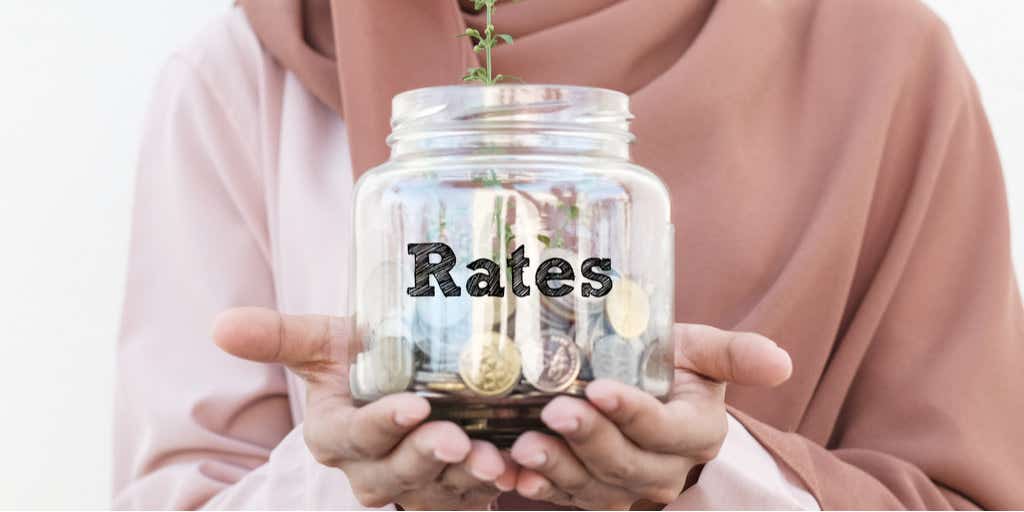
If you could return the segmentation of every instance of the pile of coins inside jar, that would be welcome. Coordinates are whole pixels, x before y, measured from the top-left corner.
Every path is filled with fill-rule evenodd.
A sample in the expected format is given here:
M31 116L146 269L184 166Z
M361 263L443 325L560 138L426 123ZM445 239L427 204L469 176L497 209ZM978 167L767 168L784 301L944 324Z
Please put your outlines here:
M560 296L547 296L534 292L528 297L518 297L511 293L502 297L438 296L410 298L411 303L397 306L363 334L365 350L357 354L349 372L352 396L365 402L387 394L412 390L437 401L449 398L462 405L474 403L513 405L518 401L560 393L580 395L586 382L595 379L611 379L640 387L657 396L665 395L671 378L664 362L668 350L653 333L650 294L640 282L611 271L612 290L604 297L582 297L578 291ZM542 259L561 258L576 267L577 254L564 248L546 248L541 252Z

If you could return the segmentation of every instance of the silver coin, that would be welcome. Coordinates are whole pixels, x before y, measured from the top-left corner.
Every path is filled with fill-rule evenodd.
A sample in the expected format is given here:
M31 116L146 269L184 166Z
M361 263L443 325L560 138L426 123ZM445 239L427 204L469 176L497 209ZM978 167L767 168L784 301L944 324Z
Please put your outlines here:
M447 329L432 328L417 322L414 336L418 350L424 354L422 369L437 372L451 372L456 371L458 358L463 348L468 341L472 332L468 324L460 324Z
M606 378L637 386L639 379L639 370L643 347L640 342L626 339L616 334L610 334L597 339L594 343L590 360L592 373L595 379Z
M422 371L417 371L415 374L415 381L418 383L456 382L460 381L460 378L457 373Z
M581 365L581 357L579 349L572 338L560 332L554 331L546 331L541 334L540 339L534 342L520 345L523 377L535 388L543 392L556 393L562 391L575 381L579 373Z
M368 401L376 399L380 396L370 375L365 354L367 353L363 352L357 354L356 360L350 367L350 395L357 400Z
M587 375L588 368L590 365L586 363L592 357L593 347L596 341L612 332L604 318L603 310L579 319L574 325L572 330L574 339L580 350L585 360L584 371L580 375ZM590 377L581 377L582 378L592 378Z
M357 360L349 365L349 392L352 397L358 400L364 399L365 393L361 386L361 384L358 379L358 354L357 356Z
M648 344L643 353L640 374L640 387L649 393L659 397L667 395L671 387L674 374L674 364L671 344L663 342L659 339L654 339Z
M448 366L455 365L462 348L471 335L471 316L472 308L469 297L463 290L462 295L455 297L446 297L442 295L415 298L416 310L416 319L413 325L412 337L419 348L426 356L431 369L440 370L447 361Z
M396 336L385 336L375 340L374 348L365 353L377 392L385 395L403 391L410 386L414 373L412 345L407 338Z
M566 317L554 313L542 305L542 306L539 316L540 325L542 329L549 330L567 331L573 326L573 321Z

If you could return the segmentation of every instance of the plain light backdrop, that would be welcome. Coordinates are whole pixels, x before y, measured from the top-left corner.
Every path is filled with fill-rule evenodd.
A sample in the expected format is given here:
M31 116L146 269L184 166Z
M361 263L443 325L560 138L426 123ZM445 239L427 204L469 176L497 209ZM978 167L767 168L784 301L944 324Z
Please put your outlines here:
M134 168L140 125L156 75L168 55L211 19L230 7L230 0L109 0L105 2L0 0L0 241L0 323L4 349L0 356L0 398L4 413L0 422L0 508L104 508L109 507L112 399L114 350L123 284ZM1002 157L1009 192L1018 275L1024 275L1024 26L1024 2L1013 0L929 0L929 4L947 21L978 81Z

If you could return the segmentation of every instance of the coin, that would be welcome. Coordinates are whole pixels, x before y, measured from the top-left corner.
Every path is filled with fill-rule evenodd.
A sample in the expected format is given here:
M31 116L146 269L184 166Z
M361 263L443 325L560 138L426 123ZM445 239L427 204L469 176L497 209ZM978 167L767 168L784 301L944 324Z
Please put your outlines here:
M669 343L664 343L659 339L655 339L646 347L642 356L640 375L640 387L651 394L659 397L667 395L671 387L674 371L672 348Z
M616 334L610 334L596 340L592 349L591 368L595 379L606 378L632 385L638 384L642 345L637 341L624 338Z
M428 326L418 320L414 325L413 332L417 347L425 356L423 368L436 372L457 372L458 359L465 344L470 337L471 329L468 321L445 328Z
M358 379L358 356L362 354L357 354L357 361L350 364L349 371L349 390L352 397L356 399L362 399L364 392L361 388L361 384Z
M460 378L457 373L427 371L417 371L414 379L417 384L417 389L421 389L452 393L464 392L467 388Z
M460 296L450 297L439 295L415 298L416 319L413 325L413 338L420 349L428 358L428 366L434 370L453 370L457 365L457 360L464 345L470 336L471 330L470 316L473 309L469 297L464 291Z
M456 383L460 379L458 375L454 373L426 371L417 371L415 374L415 381L419 383L441 383L455 381Z
M610 333L611 331L606 321L604 312L602 307L602 309L579 318L573 326L572 330L573 336L584 360L581 372L581 378L589 380L591 376L589 368L589 362L592 352L592 348L596 340Z
M352 397L358 400L367 401L377 398L379 394L372 379L370 377L366 361L365 352L357 354L356 360L350 367L350 393Z
M427 390L448 393L463 393L467 390L467 386L461 381L440 382L435 382L423 384L422 387Z
M573 383L580 371L581 363L581 358L579 349L571 337L555 331L545 331L541 335L539 340L521 346L522 356L523 376L536 389L550 393L556 393L563 390Z
M374 339L374 346L366 353L366 360L369 364L376 390L381 394L390 394L403 391L408 388L411 383L414 372L413 363L413 348L407 338L398 336L384 336Z
M476 333L464 349L459 361L459 374L466 386L479 395L486 396L501 396L511 391L519 381L521 370L521 361L518 349L513 342L503 335L492 332Z
M605 306L606 318L615 332L624 338L630 339L639 337L646 331L650 316L650 306L648 294L642 289L638 283L626 278L620 278L614 282L613 286L606 299Z
M589 381L583 380L578 379L570 383L570 385L562 392L573 395L583 396L585 388Z

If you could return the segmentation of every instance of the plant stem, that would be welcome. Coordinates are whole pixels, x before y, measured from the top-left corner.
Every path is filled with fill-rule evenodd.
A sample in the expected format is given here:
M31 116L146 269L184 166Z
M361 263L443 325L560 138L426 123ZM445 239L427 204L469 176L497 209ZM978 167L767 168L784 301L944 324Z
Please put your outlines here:
M486 49L486 64L488 81L487 84L493 84L491 50L490 44ZM492 25L492 21L493 3L491 3L486 6L486 24L485 28L490 28ZM493 39L493 33L489 36ZM492 28L491 32L493 32Z

